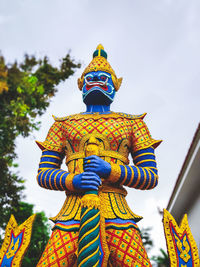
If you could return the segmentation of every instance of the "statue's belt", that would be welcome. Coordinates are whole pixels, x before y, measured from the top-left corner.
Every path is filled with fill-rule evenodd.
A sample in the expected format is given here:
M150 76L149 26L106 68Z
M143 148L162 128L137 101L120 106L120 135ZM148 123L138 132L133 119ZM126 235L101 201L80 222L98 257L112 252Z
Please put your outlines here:
M119 153L115 151L109 150L101 150L100 148L98 156L101 157L106 157L113 158L119 160L125 164L128 165L129 163L129 161L127 157L122 155ZM80 159L84 159L85 157L85 152L83 151L79 152L77 152L69 155L69 156L66 157L66 164L67 164L71 161Z
M104 182L104 179L103 182L101 186L99 186L98 192L100 193L98 194L107 193L115 193L123 195L124 197L128 194L127 193L126 189L122 186L118 185L120 186L113 186L113 184L111 185ZM77 195L80 199L82 196L82 194L76 192L66 191L65 192L67 196L72 195Z

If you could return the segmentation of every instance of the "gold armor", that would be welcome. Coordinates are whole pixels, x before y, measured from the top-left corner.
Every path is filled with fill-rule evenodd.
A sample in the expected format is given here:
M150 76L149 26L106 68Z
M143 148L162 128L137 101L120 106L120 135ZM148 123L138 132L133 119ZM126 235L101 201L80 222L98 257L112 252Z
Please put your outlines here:
M50 129L45 142L37 142L39 146L43 149L64 153L66 157L66 163L69 173L78 174L83 172L83 159L87 156L92 155L96 155L100 157L111 164L124 165L129 165L128 155L138 150L152 146L155 147L161 142L152 138L146 125L143 121L145 114L138 116L112 112L108 114L101 114L97 113L91 114L81 114L73 115L63 118L58 118L54 117L55 122ZM133 219L138 222L142 217L135 214L131 211L125 199L127 193L122 185L110 183L108 179L102 179L102 185L99 189L99 194L102 216L107 219L113 219L117 218L126 219ZM80 205L81 193L74 191L66 191L67 198L60 212L55 217L51 218L54 222L59 221L80 220L80 215L81 209Z

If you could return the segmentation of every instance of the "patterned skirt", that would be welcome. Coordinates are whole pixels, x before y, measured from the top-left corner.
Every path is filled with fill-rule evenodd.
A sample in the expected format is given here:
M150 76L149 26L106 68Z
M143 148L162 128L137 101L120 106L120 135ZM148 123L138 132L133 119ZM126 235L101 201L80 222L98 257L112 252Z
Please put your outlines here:
M119 267L126 267L130 266L141 267L148 267L152 265L149 260L145 249L143 245L141 237L139 231L134 227L130 227L127 229L106 229L106 238L108 246L110 253L109 259L108 266ZM73 267L77 266L77 260L78 238L78 231L64 231L59 229L55 229L52 233L49 242L48 242L39 262L37 267L60 267L64 266Z

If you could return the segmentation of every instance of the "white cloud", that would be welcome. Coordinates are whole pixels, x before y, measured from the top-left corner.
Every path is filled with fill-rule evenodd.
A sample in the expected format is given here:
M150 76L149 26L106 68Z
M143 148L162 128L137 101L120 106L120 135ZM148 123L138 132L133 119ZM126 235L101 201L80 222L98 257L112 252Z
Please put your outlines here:
M11 16L6 16L0 15L0 25L4 26L2 25L5 24L11 21L13 17Z

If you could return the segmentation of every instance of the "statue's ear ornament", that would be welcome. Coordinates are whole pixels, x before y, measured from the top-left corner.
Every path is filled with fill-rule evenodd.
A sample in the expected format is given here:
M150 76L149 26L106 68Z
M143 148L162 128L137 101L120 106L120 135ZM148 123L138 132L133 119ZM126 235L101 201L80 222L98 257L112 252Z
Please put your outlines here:
M78 87L81 91L82 90L84 78L83 76L82 78L78 78L77 83L78 81Z
M85 74L95 71L104 71L111 74L113 83L116 91L118 91L120 87L122 82L122 78L117 78L116 74L107 60L107 54L104 49L104 47L100 44L99 44L93 54L93 58L89 65L87 66L81 76L82 77L78 79L78 86L80 90L82 90L84 79Z
M121 85L123 78L117 78L112 76L113 83L116 91L118 91Z

